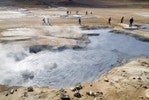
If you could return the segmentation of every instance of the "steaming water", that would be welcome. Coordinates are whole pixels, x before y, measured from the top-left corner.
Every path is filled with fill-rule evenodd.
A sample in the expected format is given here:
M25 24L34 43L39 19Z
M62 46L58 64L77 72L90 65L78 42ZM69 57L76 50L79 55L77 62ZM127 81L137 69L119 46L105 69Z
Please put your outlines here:
M42 51L36 54L30 53L29 54L29 49L22 44L0 44L1 53L0 54L0 75L1 79L0 82L1 84L18 85L33 85L46 86L61 87L65 87L73 85L80 82L88 82L96 79L102 74L108 71L120 61L124 59L129 59L138 56L143 56L141 55L149 56L149 43L147 42L142 42L132 37L125 35L111 33L110 34L109 29L102 29L98 30L93 30L81 31L84 33L100 33L100 36L90 37L91 42L85 49L77 50L73 50L69 49L62 51L58 52L58 51L55 52L47 50Z

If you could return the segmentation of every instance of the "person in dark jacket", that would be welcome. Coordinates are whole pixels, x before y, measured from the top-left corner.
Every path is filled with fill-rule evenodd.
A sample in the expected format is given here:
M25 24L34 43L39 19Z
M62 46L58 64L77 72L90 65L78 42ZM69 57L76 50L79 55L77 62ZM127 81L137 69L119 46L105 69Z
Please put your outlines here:
M69 13L69 11L67 11L67 16Z
M121 19L121 22L119 23L123 23L124 21L124 15Z
M129 21L129 27L132 27L132 25L134 21L133 16Z
M109 25L111 25L111 21L112 19L113 18L109 17L108 22Z
M80 25L81 25L81 18L78 19L80 20L78 20Z
M46 23L46 19L44 17L43 19L42 22L43 20L43 25L47 24Z
M88 12L86 10L86 15L88 15Z

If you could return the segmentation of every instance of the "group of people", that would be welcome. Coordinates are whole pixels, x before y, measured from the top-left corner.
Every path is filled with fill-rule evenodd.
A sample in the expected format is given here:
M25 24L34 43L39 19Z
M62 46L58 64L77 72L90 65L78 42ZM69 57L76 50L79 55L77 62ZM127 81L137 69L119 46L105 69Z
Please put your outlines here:
M67 15L71 15L71 11L67 11L66 13ZM85 15L88 15L88 11L87 12L86 10ZM79 11L76 11L77 16L79 13ZM93 13L91 10L90 14L92 15Z
M43 18L42 22L43 20L43 25L48 25L52 26L50 22L50 19L48 18ZM132 27L132 25L134 21L133 16L131 19L130 17L129 23L129 27ZM111 25L112 18L110 16L108 19L108 24ZM124 16L123 16L120 21L120 23L123 23L124 21ZM81 18L78 19L79 25L81 25L82 21L81 22ZM67 11L67 14L71 14L71 11ZM76 11L76 14L80 13L78 12L80 11ZM87 10L85 14L88 15L88 14ZM92 13L93 12L89 13L92 14Z
M129 21L129 27L132 27L132 25L134 21L133 16ZM112 19L113 18L109 17L108 22L109 25L111 25L111 21ZM120 21L120 23L123 23L124 21L124 16L123 16ZM81 26L81 19L80 17L78 21L79 23Z
M134 21L133 16L131 19L130 17L129 23L129 27L132 27L132 25ZM109 17L108 22L109 25L111 25L111 21L112 19L113 18ZM120 23L123 23L124 21L124 16L123 16L120 21Z
M52 26L51 22L50 24L50 19L48 18L43 18L42 21L43 21L43 25L48 25Z

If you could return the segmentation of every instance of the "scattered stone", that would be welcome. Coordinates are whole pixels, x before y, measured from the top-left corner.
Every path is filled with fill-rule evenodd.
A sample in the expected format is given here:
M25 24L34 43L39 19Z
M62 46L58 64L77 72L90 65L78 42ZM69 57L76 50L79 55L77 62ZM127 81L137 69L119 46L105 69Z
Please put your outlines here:
M149 90L148 88L145 92L145 96L148 100L149 98Z
M33 90L34 92L33 87L28 87L27 91L28 89L28 92L33 92Z
M13 94L14 93L14 89L13 87L10 91L10 94Z
M7 92L5 96L8 96L8 94Z
M17 89L14 90L17 91Z
M75 90L80 90L84 88L82 87L81 83L80 83L78 84L77 84L75 88L77 89Z
M124 69L122 72L126 72Z
M87 92L85 93L89 96L93 96L95 97L99 96L103 96L103 92L95 92L89 91L91 92Z
M148 87L147 86L143 86L144 89L148 89Z
M139 99L143 100L145 98L143 96L139 96Z
M29 97L28 96L27 92L24 92L23 96L25 97Z
M66 89L61 88L59 91L61 92L59 93L66 93L68 92L64 90Z
M94 98L94 100L97 100L97 98Z
M76 91L74 95L74 97L81 98L82 96L79 91Z
M96 91L95 96L103 96L103 92L97 92Z
M143 79L139 77L136 79L141 80Z
M70 88L71 91L74 92L76 91L76 88Z
M62 92L61 96L61 100L70 100L70 99L69 95L63 94Z
M95 96L95 94L91 91L85 93L90 96Z
M78 91L84 88L82 86L80 83L78 84L73 88L69 88L72 90L70 91L76 92L74 91Z
M104 80L105 82L109 82L109 81L106 77Z

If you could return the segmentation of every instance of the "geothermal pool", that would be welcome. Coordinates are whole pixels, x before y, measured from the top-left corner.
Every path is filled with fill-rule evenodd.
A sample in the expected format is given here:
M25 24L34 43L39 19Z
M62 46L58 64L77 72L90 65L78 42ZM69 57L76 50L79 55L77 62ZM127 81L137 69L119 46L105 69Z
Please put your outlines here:
M58 88L70 86L74 85L80 82L87 82L95 80L99 78L99 76L111 69L112 67L116 66L120 62L124 60L128 60L135 57L142 56L149 56L149 43L147 42L143 42L136 39L127 35L111 33L109 29L98 29L94 30L82 30L82 33L100 33L100 35L98 36L92 36L88 38L92 41L91 42L86 48L82 49L72 50L73 49L68 49L61 51L56 51L44 50L40 52L36 53L30 53L28 48L25 47L21 44L11 43L13 44L0 44L1 53L0 54L0 75L1 79L0 80L0 84L18 85L29 86L27 85L50 86L56 87Z

